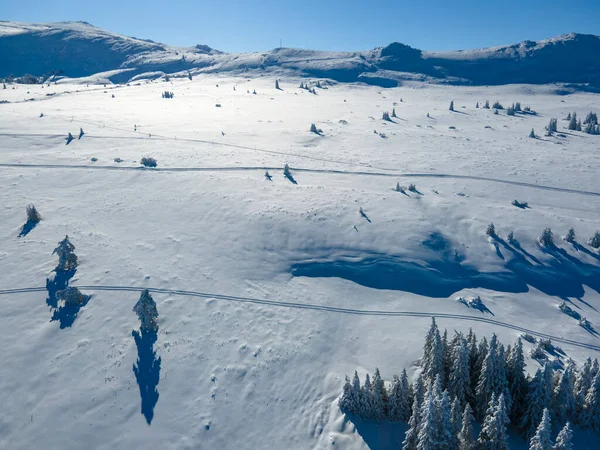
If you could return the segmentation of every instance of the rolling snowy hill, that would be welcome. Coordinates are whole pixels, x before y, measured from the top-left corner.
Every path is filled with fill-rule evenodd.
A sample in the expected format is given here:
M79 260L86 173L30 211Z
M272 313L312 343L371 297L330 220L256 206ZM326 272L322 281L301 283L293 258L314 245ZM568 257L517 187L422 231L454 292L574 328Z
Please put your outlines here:
M417 373L423 338L433 315L441 327L466 332L471 328L481 337L496 333L504 343L513 343L522 332L549 338L565 352L549 357L558 364L600 357L599 337L557 307L564 299L598 331L600 327L600 256L585 242L600 227L599 136L566 130L568 113L600 112L599 96L588 92L557 96L555 86L516 85L489 87L447 86L412 81L393 89L327 80L311 81L317 96L297 86L307 78L282 77L276 90L275 78L203 74L167 81L142 78L128 86L99 86L91 84L9 85L1 91L0 132L0 296L4 308L0 320L0 399L0 447L14 449L216 448L361 449L399 449L405 425L353 424L336 407L346 373L380 371L386 381L407 366L411 378ZM69 283L92 296L87 304L70 312L59 308L54 296L55 246L66 234L75 246L80 265ZM144 288L150 288L159 312L159 331L156 342L138 338L139 321L132 309ZM158 44L129 39L119 65L172 50L156 49ZM474 106L485 101L529 105L537 114L508 114ZM254 59L207 53L197 56L221 61L213 70L237 70ZM597 449L598 436L576 428L577 450ZM279 50L289 64L310 65L315 53ZM36 227L24 227L26 204L34 203L43 219ZM536 240L546 226L554 231L557 250L543 249ZM488 312L469 308L455 299L479 295ZM146 155L157 159L157 169L142 169L138 161ZM558 118L558 133L545 137L544 128L552 117ZM560 239L572 225L577 233L577 246ZM332 56L334 63L359 64L360 54L354 59ZM489 222L496 224L497 241L484 234ZM415 191L395 192L396 184L416 184ZM526 443L513 433L513 449L526 449ZM541 364L527 356L527 371L533 373ZM388 122L380 118L394 107L397 117ZM287 162L296 185L281 172ZM514 199L529 203L526 209L511 205ZM511 230L518 244L506 241ZM310 133L311 122L323 133ZM65 146L68 132L76 138ZM175 98L161 98L167 89ZM533 127L538 138L527 138Z
M362 82L387 87L394 87L408 80L417 80L441 83L477 85L565 83L592 90L600 90L600 36L569 34L537 42L527 41L518 44L487 49L447 52L426 52L397 43L368 51L338 52L292 49L281 49L245 54L226 54L203 45L187 48L174 47L136 38L127 37L105 31L84 22L33 24L0 21L0 77L31 75L40 76L56 73L73 78L90 76L97 73L110 72L107 78L114 82L127 82L142 74L201 72L241 74L250 71L258 74L275 72L292 76L324 77L343 82Z

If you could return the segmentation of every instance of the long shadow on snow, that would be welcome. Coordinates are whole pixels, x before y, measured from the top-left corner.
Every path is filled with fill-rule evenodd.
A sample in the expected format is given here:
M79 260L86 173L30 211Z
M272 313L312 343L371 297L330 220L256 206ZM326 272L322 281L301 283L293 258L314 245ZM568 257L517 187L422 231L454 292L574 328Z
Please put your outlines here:
M401 448L408 425L405 423L397 423L385 421L368 421L355 416L350 416L346 415L345 420L351 421L356 428L356 430L370 450L396 450Z
M600 267L585 263L556 247L544 251L553 257L545 264L532 264L521 252L498 237L497 242L512 253L513 257L506 260L505 265L506 272L481 272L462 263L461 259L457 252L452 253L449 243L437 233L422 244L437 254L427 262L416 262L405 260L401 257L384 255L375 255L359 260L342 259L329 261L311 261L294 264L291 269L294 276L320 277L336 277L346 279L361 285L377 289L398 290L436 298L446 298L465 288L481 288L503 292L518 293L528 292L530 286L548 295L564 298L583 298L585 284L600 294Z
M141 401L141 412L144 416L149 426L153 419L154 409L158 401L159 395L157 388L160 378L161 357L156 358L156 353L153 347L157 339L157 333L144 330L140 332L133 330L132 332L137 348L138 354L137 365L133 364L133 371L139 386Z
M31 221L28 220L22 227L18 236L19 238L24 237L28 234L36 227L39 222Z
M75 305L73 304L65 304L55 309L52 316L51 321L60 321L60 329L71 327L76 319L80 309L88 304L90 296L84 303Z

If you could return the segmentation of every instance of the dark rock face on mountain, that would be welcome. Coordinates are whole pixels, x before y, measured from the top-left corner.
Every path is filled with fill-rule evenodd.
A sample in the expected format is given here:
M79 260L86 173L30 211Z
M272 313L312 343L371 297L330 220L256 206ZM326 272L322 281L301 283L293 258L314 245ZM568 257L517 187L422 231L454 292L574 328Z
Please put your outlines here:
M538 84L555 83L575 84L588 89L600 89L600 36L571 34L537 42L527 41L514 45L474 50L446 52L427 52L399 43L393 43L385 47L363 52L331 52L281 48L262 53L226 54L203 45L187 48L174 47L147 40L123 36L105 31L84 22L69 22L49 24L29 24L0 21L0 77L31 75L40 76L58 74L70 77L81 77L103 72L110 72L106 77L116 82L124 82L137 75L153 72L172 73L193 70L216 73L260 71L267 72L287 72L295 75L330 78L342 82L363 82L388 87L396 86L404 80L417 80L441 83L483 85L518 83Z

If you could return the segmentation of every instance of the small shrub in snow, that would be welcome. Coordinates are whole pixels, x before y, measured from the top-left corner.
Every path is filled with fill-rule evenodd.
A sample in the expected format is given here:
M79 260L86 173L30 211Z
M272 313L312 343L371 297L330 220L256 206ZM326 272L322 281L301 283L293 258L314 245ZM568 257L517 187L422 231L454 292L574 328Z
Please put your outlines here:
M499 114L499 110L497 109L494 110L494 115L498 115Z
M550 228L545 228L541 235L539 236L538 240L540 244L544 247L550 247L554 246L553 238L553 234Z
M322 130L316 127L315 123L311 123L310 130L310 132L317 134L322 134Z
M140 163L146 167L157 167L157 160L151 157L143 157L140 162Z
M411 183L410 185L409 183L408 190L412 192L417 192L417 189L415 185Z
M522 334L521 333L521 338L526 341L530 343L536 343L537 341L537 340L533 335L526 333Z
M265 173L265 177L268 181L272 181L272 177L267 170Z
M587 318L583 317L581 317L579 321L579 325L585 329L590 330L594 329L593 328L591 323Z
M515 199L514 201L513 199L512 205L521 208L528 208L528 202L521 202Z
M507 238L507 239L509 243L515 243L514 234L512 230L508 233Z
M166 99L174 98L174 93L169 91L164 91L162 94L162 98L168 98Z
M86 295L80 292L80 290L76 287L68 287L64 290L59 291L55 294L59 300L63 300L65 302L65 306L81 306L87 303L87 302L91 297L90 295Z
M79 141L84 135L85 134L82 128L80 128L80 132L78 138Z
M390 112L384 111L382 116L382 120L388 121L392 121L391 120L389 113Z
M68 136L66 139L66 145L69 145L74 139L73 135L72 135L69 131Z
M257 95L257 94L256 90L253 90L253 95Z
M26 208L27 218L27 222L32 223L37 223L41 220L41 216L33 204L29 204Z
M573 227L571 227L568 231L566 236L564 238L565 241L570 243L574 243L576 239L576 235Z
M454 111L454 103L452 100L450 103L449 109L450 111Z
M394 190L397 192L405 193L405 188L402 186L397 182L396 186Z
M595 249L599 249L600 247L600 231L596 231L592 237L588 240L588 244Z
M535 133L533 128L532 128L530 133L528 137L531 138L535 139L536 137Z
M486 235L490 236L491 237L495 237L496 235L495 227L493 223L491 223L487 226L486 231Z
M95 157L92 157L91 160L92 162L96 162L99 160Z
M530 355L532 359L541 360L545 360L547 357L543 347L540 341L537 346L530 351Z
M479 109L479 104L477 101L475 108L476 106L476 109Z
M114 158L114 162L119 163L123 162L123 160L121 158L117 157L118 158Z

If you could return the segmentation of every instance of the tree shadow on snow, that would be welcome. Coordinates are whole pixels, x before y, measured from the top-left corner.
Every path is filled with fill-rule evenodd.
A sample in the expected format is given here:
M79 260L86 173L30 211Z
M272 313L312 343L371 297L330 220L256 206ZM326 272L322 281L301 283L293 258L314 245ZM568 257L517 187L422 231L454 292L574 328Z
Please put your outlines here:
M132 332L137 348L138 354L137 365L133 364L133 370L139 387L141 400L141 412L144 416L149 426L153 419L154 409L158 401L159 395L157 389L160 379L161 358L156 356L156 352L153 347L157 340L157 333L151 331L141 330L141 333L134 329Z
M52 278L46 278L46 288L48 292L48 297L46 300L47 305L54 309L58 308L58 301L57 292L58 292L67 288L70 280L73 278L76 272L76 269L69 271L55 271L55 276Z
M80 304L64 304L55 309L52 316L51 321L59 321L60 325L60 329L71 327L76 319L81 308L87 305L91 296L87 296L86 300Z
M560 249L547 249L546 253L553 257L543 263L519 247L515 248L499 238L494 239L513 256L505 260L503 272L481 272L473 267L463 263L460 254L445 237L439 233L435 233L422 243L432 254L427 261L416 261L397 256L382 254L376 254L357 260L353 258L342 258L334 260L300 262L292 265L291 270L294 276L343 278L364 286L378 289L397 290L435 298L446 298L463 289L483 288L500 292L519 293L528 292L530 286L548 295L563 298L584 298L584 284L600 294L600 266L592 265L579 260ZM535 265L529 261L536 261Z
M405 423L397 423L385 421L368 421L355 416L350 416L346 415L344 419L353 423L357 431L370 450L396 450L401 448L408 425Z
M28 234L37 226L39 222L37 221L27 221L22 227L18 236L18 238L24 237Z

